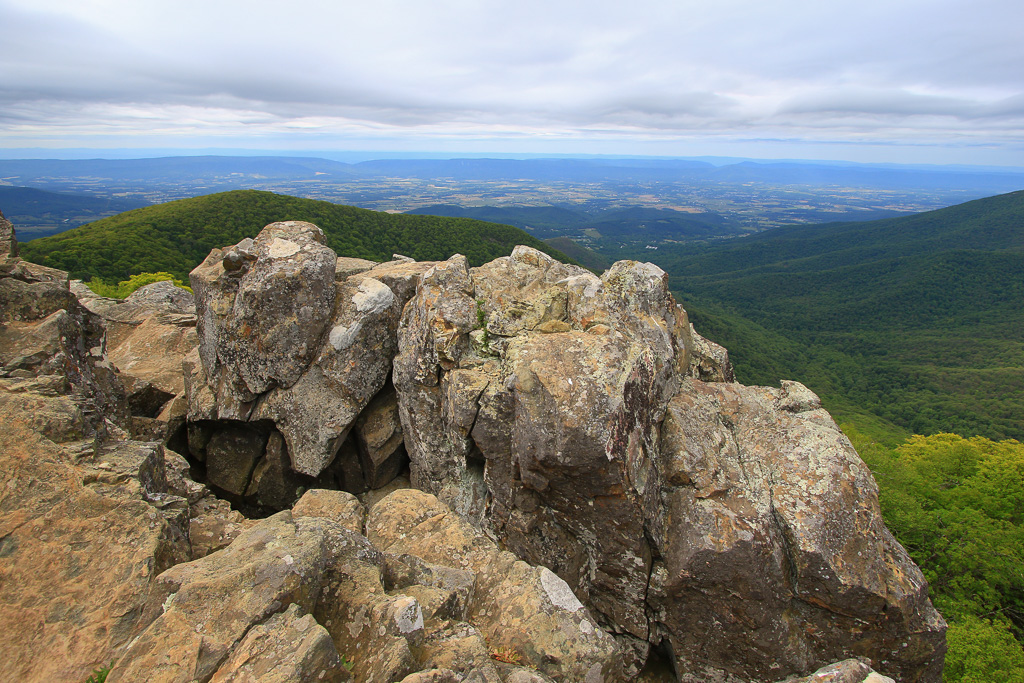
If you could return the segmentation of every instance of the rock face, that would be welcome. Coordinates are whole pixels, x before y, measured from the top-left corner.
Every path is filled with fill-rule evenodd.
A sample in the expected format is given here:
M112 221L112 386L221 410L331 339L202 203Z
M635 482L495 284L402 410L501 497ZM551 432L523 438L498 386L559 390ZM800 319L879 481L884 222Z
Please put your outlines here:
M652 265L620 261L600 278L520 246L511 256L471 270L459 256L428 270L403 315L394 373L415 486L435 493L469 518L479 520L520 557L556 571L619 638L628 666L642 666L649 644L668 644L678 670L702 677L730 672L752 680L773 680L848 655L868 653L903 680L938 680L945 625L927 600L923 577L883 526L872 476L812 393L798 383L784 383L782 390L754 389L726 382L732 375L723 351L697 336L667 290L665 274Z
M257 238L211 254L190 276L196 296L198 352L185 360L185 382L188 389L191 450L211 468L236 470L237 485L223 489L271 507L287 507L308 487L341 487L354 492L385 484L404 466L404 452L395 396L389 381L400 313L427 265L403 262L379 265L339 258L323 244L323 233L315 226L301 221L271 224ZM262 445L248 452L247 460L221 464L221 452L208 450L206 441L232 421L234 430L251 432ZM262 474L272 469L269 480Z
M81 680L94 668L116 660L108 681L193 681L655 681L644 665L667 655L674 680L749 683L789 680L939 681L946 625L928 602L924 578L881 522L874 479L811 391L793 381L772 389L735 384L725 350L698 336L668 290L666 274L651 264L621 261L600 277L527 248L473 269L462 256L424 265L402 257L384 265L336 257L313 224L286 221L211 256L192 273L195 315L185 294L160 283L123 302L101 300L69 285L66 275L3 255L0 274L0 613L15 655L0 659L0 669L12 679ZM228 504L251 505L282 511L260 520L246 519ZM131 440L162 419L149 442ZM17 253L12 227L6 254ZM413 488L401 488L406 466Z
M111 299L97 296L80 281L73 281L70 288L82 305L103 319L106 329L106 356L121 374L133 418L131 427L134 437L166 440L184 423L184 378L182 372L182 359L197 346L195 307L190 293L168 281L157 282L140 288L123 300Z

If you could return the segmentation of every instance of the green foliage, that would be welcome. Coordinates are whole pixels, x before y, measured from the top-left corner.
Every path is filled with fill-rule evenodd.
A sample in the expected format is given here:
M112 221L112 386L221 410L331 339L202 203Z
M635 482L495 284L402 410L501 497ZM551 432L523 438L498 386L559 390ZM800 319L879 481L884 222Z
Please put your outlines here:
M1024 683L1024 650L1015 638L1005 620L992 621L968 615L950 624L947 634L948 649L943 676L946 683Z
M993 439L1024 438L1024 273L1024 191L908 217L854 224L836 224L779 228L749 237L706 245L664 245L656 252L623 253L619 256L654 260L671 275L672 286L700 332L729 349L741 381L774 385L781 378L799 379L820 395L826 406L847 421L870 416L906 433L952 432L983 435Z
M113 663L108 665L94 670L90 676L86 679L85 683L104 683L106 680L112 668Z
M264 226L275 221L298 220L313 222L324 231L328 245L340 255L387 261L396 252L421 260L445 260L455 253L463 253L473 266L510 253L517 243L531 246L567 262L567 257L517 228L464 218L392 214L254 190L241 190L170 202L123 213L66 232L22 245L22 257L33 262L68 271L75 277L87 280L93 277L109 282L124 280L136 273L166 271L181 280L214 249L238 243L244 237L255 237Z
M131 276L128 280L122 281L115 285L110 285L94 277L86 284L97 295L111 298L124 299L138 289L146 285L162 281L171 281L175 285L191 292L191 288L181 280L174 277L171 273L163 272L143 273Z
M929 583L934 604L951 623L945 680L967 683L986 681L1024 681L1024 650L1014 635L1024 629L1024 444L1013 440L996 442L980 437L967 439L954 434L914 436L895 448L879 444L848 424L843 427L874 474L880 488L880 502L886 523L922 570Z

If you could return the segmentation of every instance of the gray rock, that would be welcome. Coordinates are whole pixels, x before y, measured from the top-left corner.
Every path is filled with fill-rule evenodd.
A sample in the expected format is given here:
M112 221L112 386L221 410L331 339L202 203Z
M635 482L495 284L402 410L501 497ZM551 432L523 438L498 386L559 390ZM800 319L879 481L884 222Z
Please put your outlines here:
M12 223L3 216L2 212L0 212L0 258L11 258L18 257L19 253L18 244L16 237L16 232Z
M656 563L648 599L659 627L672 644L680 670L696 673L716 668L735 672L739 666L747 679L769 681L787 673L807 672L824 663L869 650L880 667L904 680L939 680L945 623L928 602L924 577L883 525L874 481L866 466L811 392L796 382L786 382L781 390L690 380L671 402L662 430L662 467L666 482L663 514L673 521L656 540L663 560Z

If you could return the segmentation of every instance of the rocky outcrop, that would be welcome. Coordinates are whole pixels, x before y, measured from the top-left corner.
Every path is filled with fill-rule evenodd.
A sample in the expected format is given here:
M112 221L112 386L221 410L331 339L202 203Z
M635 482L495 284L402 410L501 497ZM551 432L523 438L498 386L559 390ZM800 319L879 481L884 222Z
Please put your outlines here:
M3 216L2 212L0 212L0 258L13 258L19 255L17 239L16 238L16 232L12 223Z
M813 394L798 382L785 382L777 389L687 380L670 403L662 426L663 510L662 536L656 540L661 558L654 563L648 602L655 610L655 622L689 669L700 672L707 663L732 659L738 650L745 652L742 662L746 675L766 681L777 676L780 663L787 662L792 672L805 671L821 662L869 652L876 667L906 680L939 680L942 662L934 656L944 648L944 623L928 602L924 577L882 523L873 477Z
M128 411L120 380L104 354L104 329L100 319L81 306L70 292L67 274L6 257L0 265L0 484L0 622L6 633L0 671L11 680L84 680L91 670L110 662L146 624L146 603L158 573L190 557L188 534L189 499L202 487L181 477L184 459L166 451L159 443L127 442ZM16 243L6 253L17 254Z
M19 656L0 659L10 678L80 680L98 666L116 660L108 680L485 681L652 681L940 680L945 625L929 603L923 577L881 522L874 479L811 391L793 381L772 389L735 384L725 350L698 336L668 290L665 274L650 263L620 262L600 277L527 248L474 269L460 256L427 265L399 257L386 265L336 257L310 223L285 222L210 256L193 274L195 326L186 296L161 284L124 303L74 295L64 274L5 257L0 272L0 473L0 612ZM176 417L181 430L153 429L154 442L132 441L144 403L131 389L142 382L167 394L159 412ZM167 327L184 331L176 343L158 342ZM283 510L264 519L247 519L242 512ZM123 349L120 375L107 356ZM672 671L652 673L663 655Z
M185 356L198 345L195 310L192 294L168 281L157 282L140 288L123 300L99 297L80 281L72 281L70 288L82 305L103 319L106 330L106 356L120 373L132 415L131 433L138 438L168 439L184 425L185 402L182 363Z
M220 552L169 569L158 577L145 609L155 617L115 664L108 681L270 680L311 681L397 681L447 670L454 680L502 681L515 671L545 671L556 680L609 680L619 657L613 639L599 629L563 581L546 569L530 567L498 548L431 495L410 490L390 494L370 511L368 531L374 542L334 519L338 506L326 502L335 497L349 512L356 501L333 492L310 492L294 512L282 512L251 527ZM515 653L520 662L499 674L494 652Z
M247 240L225 251L215 250L191 275L198 317L198 352L185 359L190 449L214 471L232 470L232 485L216 484L227 491L270 507L287 507L308 487L342 488L357 492L385 484L403 468L405 455L395 396L389 380L400 312L429 265L402 261L386 264L339 258L326 246L320 229L308 223L288 222L269 225L255 240ZM224 461L223 451L210 451L207 441L226 429L249 434L253 445L242 460Z

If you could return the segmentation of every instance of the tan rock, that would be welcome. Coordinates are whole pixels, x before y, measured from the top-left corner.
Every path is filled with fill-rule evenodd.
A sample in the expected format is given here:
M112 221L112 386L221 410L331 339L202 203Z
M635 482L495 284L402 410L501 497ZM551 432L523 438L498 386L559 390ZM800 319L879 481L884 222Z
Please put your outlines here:
M292 508L292 517L323 517L336 522L354 533L362 534L366 513L365 509L355 496L347 492L319 489L312 489L305 492Z
M291 604L287 610L252 628L212 678L210 683L336 683L351 680L351 675L342 662L327 631L315 621L311 615L305 614L297 604Z
M149 608L159 615L130 646L114 666L107 681L187 681L210 678L250 629L293 603L311 613L319 595L325 566L325 539L322 530L298 528L288 512L264 520L244 532L224 549L195 561L177 565L158 576L156 591L150 596ZM301 641L290 645L290 650L302 645Z
M67 442L63 449L39 432L24 416L38 411L38 394L0 392L0 540L0 627L5 631L4 651L12 655L0 658L0 674L11 680L84 680L94 669L109 664L154 615L146 610L158 574L188 553L185 530L180 528L181 516L160 506L159 492L130 481L130 465L149 468L148 484L159 484L159 452L150 445L120 444L120 452L94 451L90 442ZM65 397L51 397L45 401L50 416L65 410L64 424L76 424L80 418ZM70 436L64 428L59 429L61 441Z
M558 680L617 680L620 654L614 640L600 628L566 583L545 568L532 567L503 551L430 494L412 489L393 493L371 509L367 521L367 533L372 542L387 553L413 555L427 563L449 567L476 575L475 590L468 603L467 620L480 634L490 648L511 648L522 654L523 662ZM454 662L432 659L435 666L453 669ZM473 636L463 627L455 626L455 632Z

